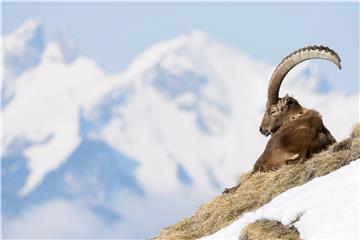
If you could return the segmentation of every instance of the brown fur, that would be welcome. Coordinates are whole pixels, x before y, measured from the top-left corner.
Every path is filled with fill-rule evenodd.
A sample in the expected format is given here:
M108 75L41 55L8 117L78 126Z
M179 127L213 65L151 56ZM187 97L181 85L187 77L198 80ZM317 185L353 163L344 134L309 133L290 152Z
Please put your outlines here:
M272 135L263 153L254 165L253 172L275 170L286 164L297 162L302 162L310 158L315 153L317 153L325 149L330 145L336 142L335 138L331 134L327 128L323 124L321 116L317 111L304 108L293 98L287 96L283 99L280 99L277 108L277 112L273 113L271 117L265 115L262 126L266 126L268 130ZM265 118L272 118L269 120Z

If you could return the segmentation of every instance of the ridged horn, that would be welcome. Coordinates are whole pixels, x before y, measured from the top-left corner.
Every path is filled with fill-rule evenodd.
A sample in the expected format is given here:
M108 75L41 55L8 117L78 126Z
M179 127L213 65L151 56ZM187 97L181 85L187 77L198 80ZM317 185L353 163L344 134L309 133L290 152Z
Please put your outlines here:
M268 90L268 104L275 104L278 100L280 87L283 80L289 71L298 64L304 61L311 59L323 59L328 60L332 62L337 65L340 70L341 68L341 60L338 54L333 50L327 47L319 45L321 46L310 46L299 49L293 52L282 60L280 64L276 68L272 75L269 85Z

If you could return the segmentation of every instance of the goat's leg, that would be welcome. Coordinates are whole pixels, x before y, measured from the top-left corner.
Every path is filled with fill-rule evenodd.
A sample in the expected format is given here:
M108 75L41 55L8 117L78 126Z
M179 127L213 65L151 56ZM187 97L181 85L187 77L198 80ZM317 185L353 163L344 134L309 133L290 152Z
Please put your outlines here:
M288 159L285 160L285 163L286 165L298 162L301 158L299 152L298 154L294 154L293 156Z

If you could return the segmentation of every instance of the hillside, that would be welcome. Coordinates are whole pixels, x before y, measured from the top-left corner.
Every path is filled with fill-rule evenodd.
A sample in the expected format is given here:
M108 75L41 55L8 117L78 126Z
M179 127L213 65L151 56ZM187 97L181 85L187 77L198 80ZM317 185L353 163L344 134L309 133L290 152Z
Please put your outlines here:
M214 234L204 239L238 239L239 235L243 239L293 239L321 237L353 237L357 234L358 211L353 210L352 204L356 207L358 195L358 184L357 180L360 154L360 124L357 124L349 138L335 144L327 150L316 155L304 164L287 165L274 172L262 173L257 173L249 177L249 174L244 174L240 179L240 187L233 193L220 195L213 200L201 206L194 215L162 230L156 239L194 239ZM326 196L327 192L339 194L337 198L325 200L321 193Z

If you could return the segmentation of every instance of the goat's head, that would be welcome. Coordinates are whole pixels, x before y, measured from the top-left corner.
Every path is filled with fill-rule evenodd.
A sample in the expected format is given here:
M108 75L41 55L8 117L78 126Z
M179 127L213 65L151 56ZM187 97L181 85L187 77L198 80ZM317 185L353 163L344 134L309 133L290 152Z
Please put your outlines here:
M297 114L301 114L303 109L297 100L287 95L283 98L279 98L279 92L282 81L290 70L298 64L309 59L325 59L330 61L337 65L340 70L341 68L341 60L337 53L328 47L320 46L310 46L308 47L302 48L295 51L282 60L282 61L277 67L272 75L269 85L268 90L267 102L265 111L260 128L259 129L262 134L266 136L274 133L286 122L294 118Z
M299 104L297 100L287 95L285 97L278 99L277 103L271 105L266 107L266 110L259 130L263 135L267 136L271 134L276 132L283 124L294 119L299 115L303 113L303 107Z

